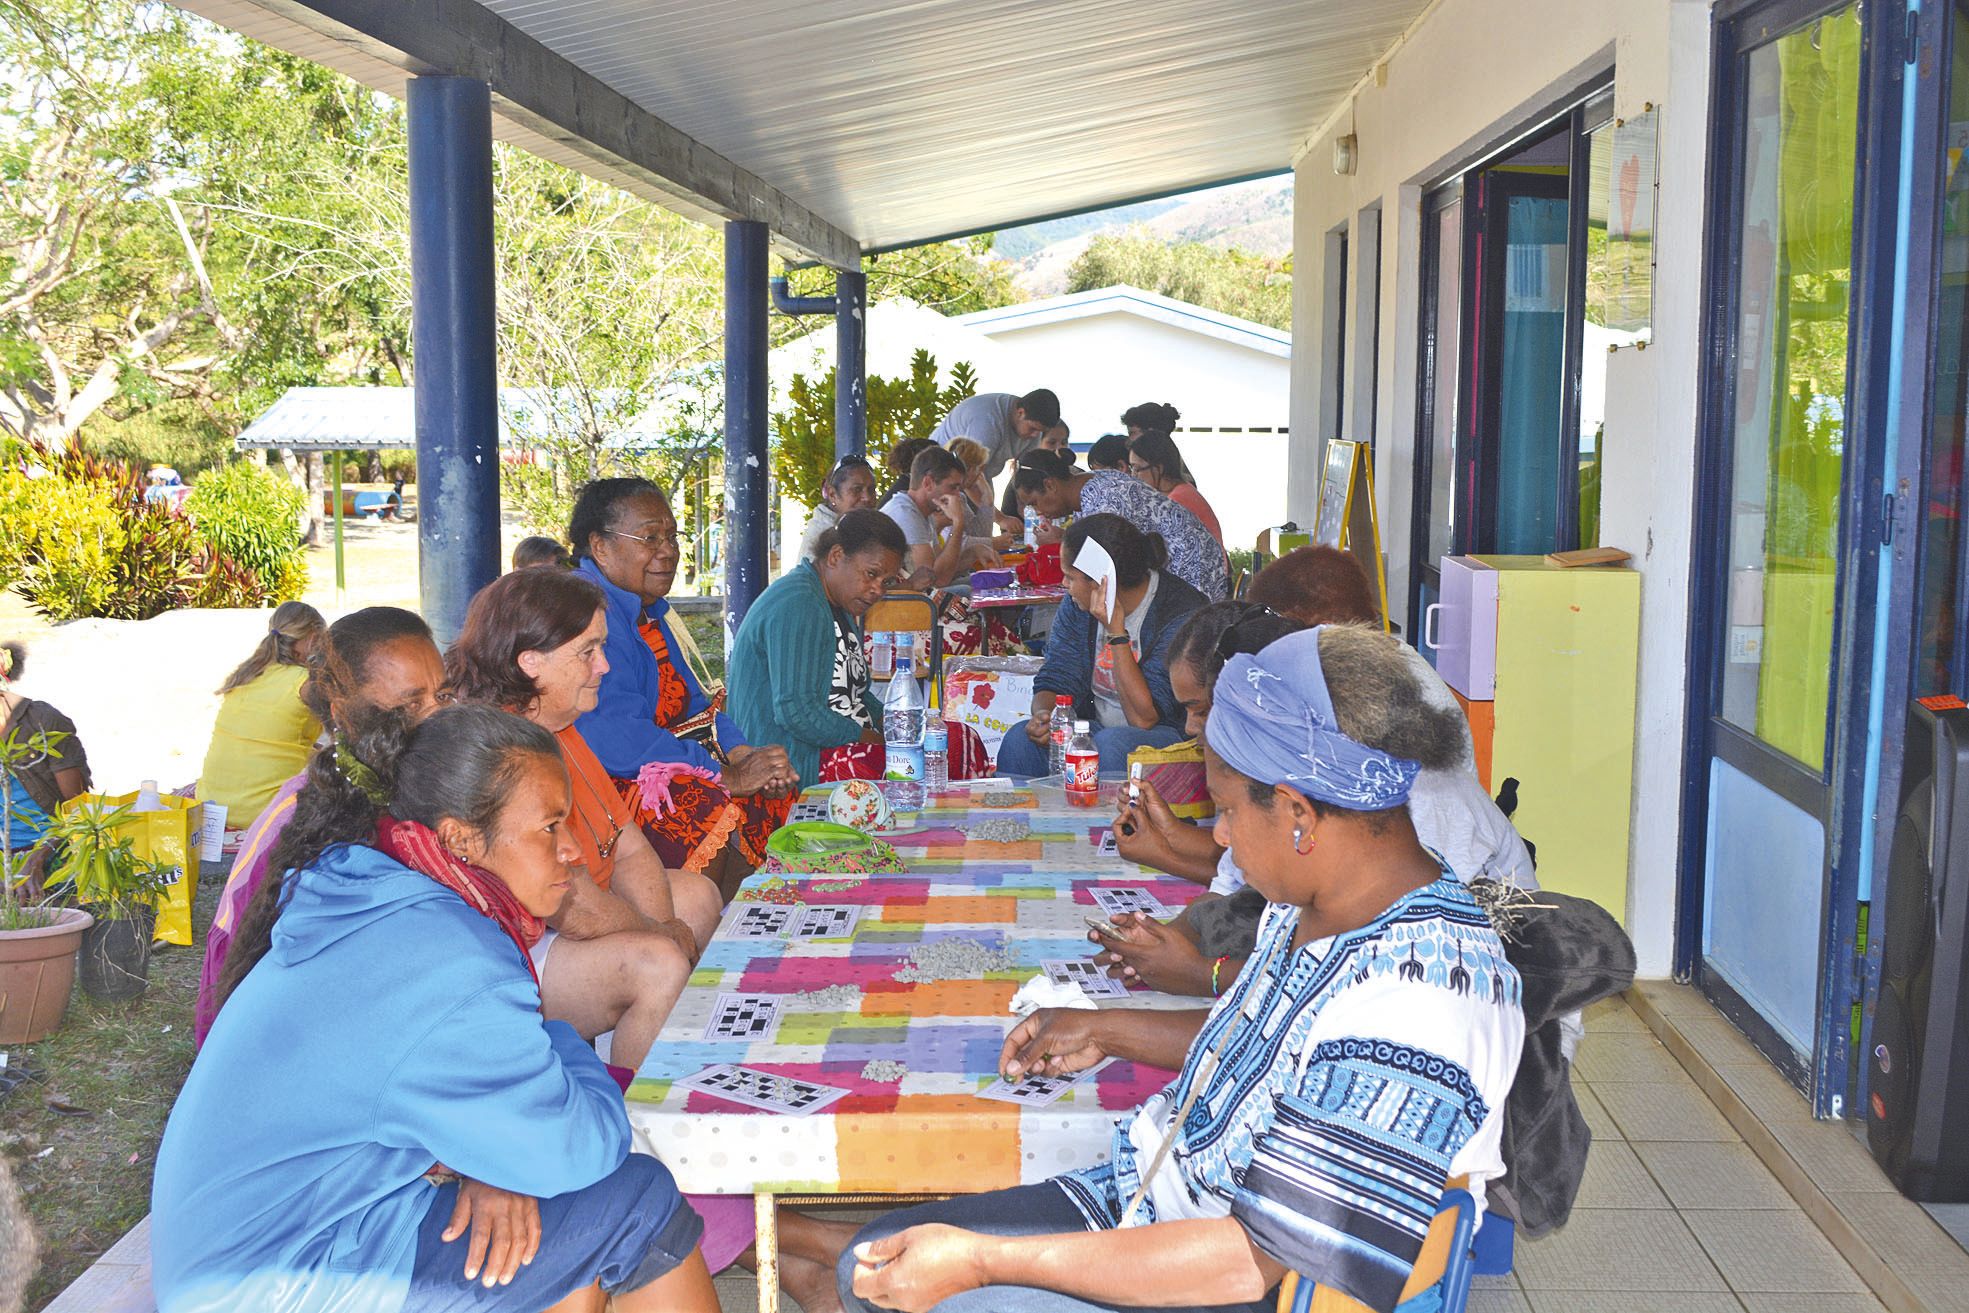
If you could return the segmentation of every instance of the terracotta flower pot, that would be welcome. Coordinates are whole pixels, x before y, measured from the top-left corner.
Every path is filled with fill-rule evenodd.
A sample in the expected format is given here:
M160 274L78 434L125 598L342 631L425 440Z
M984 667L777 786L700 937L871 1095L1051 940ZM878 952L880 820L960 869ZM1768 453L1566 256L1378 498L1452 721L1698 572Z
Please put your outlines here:
M53 1032L63 1019L70 996L82 934L94 921L88 913L73 908L56 909L51 924L29 929L0 931L0 1044L33 1043Z

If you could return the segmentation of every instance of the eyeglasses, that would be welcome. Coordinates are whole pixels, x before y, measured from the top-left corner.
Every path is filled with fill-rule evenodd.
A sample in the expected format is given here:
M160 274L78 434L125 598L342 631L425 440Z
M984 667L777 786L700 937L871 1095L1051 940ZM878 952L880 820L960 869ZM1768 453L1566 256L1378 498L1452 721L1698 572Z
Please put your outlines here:
M1220 664L1241 651L1245 640L1239 632L1254 620L1268 617L1274 620L1285 620L1284 616L1266 604L1249 603L1246 610L1222 632L1216 646L1215 654Z
M1139 476L1152 470L1154 466L1141 462L1131 461L1128 465L1129 473Z
M647 537L614 530L604 531L609 535L634 541L653 549L667 546L674 547L678 545L679 539L674 529L665 534Z

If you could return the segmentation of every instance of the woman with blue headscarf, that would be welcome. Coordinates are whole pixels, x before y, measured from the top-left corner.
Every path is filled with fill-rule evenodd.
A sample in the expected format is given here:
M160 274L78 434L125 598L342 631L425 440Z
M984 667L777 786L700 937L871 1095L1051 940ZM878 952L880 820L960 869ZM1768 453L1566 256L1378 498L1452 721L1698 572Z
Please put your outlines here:
M1013 1027L1000 1064L1006 1079L1079 1072L1110 1056L1181 1070L1176 1080L1116 1128L1108 1163L1035 1185L901 1211L866 1227L844 1251L837 1273L845 1307L1063 1313L1142 1307L1267 1311L1284 1272L1295 1271L1379 1311L1433 1306L1407 1286L1446 1181L1463 1177L1481 1205L1485 1181L1504 1172L1499 1146L1503 1108L1524 1040L1519 981L1484 910L1418 841L1404 807L1418 766L1368 747L1392 718L1435 715L1393 637L1365 629L1325 627L1287 635L1258 653L1231 656L1217 680L1206 730L1206 765L1219 839L1269 902L1251 961L1208 1010L1045 1010Z

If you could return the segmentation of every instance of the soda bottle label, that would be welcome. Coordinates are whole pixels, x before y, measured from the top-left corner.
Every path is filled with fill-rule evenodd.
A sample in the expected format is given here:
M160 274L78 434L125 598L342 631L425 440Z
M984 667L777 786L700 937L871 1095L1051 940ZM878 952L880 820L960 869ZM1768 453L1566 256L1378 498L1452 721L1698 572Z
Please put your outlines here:
M923 779L923 755L921 746L909 746L892 743L887 745L885 778L892 780L919 781Z
M1090 797L1098 792L1099 778L1099 753L1068 753L1065 764L1065 788L1069 794L1083 794Z

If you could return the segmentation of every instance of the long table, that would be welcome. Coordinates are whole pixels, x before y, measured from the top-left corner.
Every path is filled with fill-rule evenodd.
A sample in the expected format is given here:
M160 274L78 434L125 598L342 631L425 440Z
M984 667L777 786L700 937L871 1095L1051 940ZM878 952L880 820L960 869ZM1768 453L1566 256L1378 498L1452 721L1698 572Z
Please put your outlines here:
M1091 890L1100 885L1146 889L1173 911L1194 899L1201 887L1100 854L1094 840L1114 816L1109 785L1098 808L1073 808L1058 785L943 793L884 835L910 867L904 875L754 877L743 887L627 1093L629 1114L688 1193L755 1195L761 1310L777 1309L774 1209L777 1197L916 1196L968 1193L1041 1181L1062 1171L1103 1163L1115 1121L1173 1078L1170 1072L1118 1060L1085 1077L1055 1103L1036 1109L977 1097L995 1078L1013 993L1048 960L1087 957L1086 917L1101 914ZM762 1112L676 1084L679 1080L725 1062L847 1089L845 1098L807 1116ZM733 926L747 904L763 901L859 906L859 921L846 939L738 938ZM750 1040L704 1038L720 993L782 995L779 1019L771 1034ZM913 948L944 941L970 941L1002 963L971 978L904 981ZM1187 1008L1198 1001L1139 990L1104 1006ZM904 1064L900 1081L863 1075L872 1061ZM821 787L806 794L796 819L827 798Z

